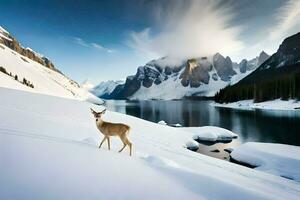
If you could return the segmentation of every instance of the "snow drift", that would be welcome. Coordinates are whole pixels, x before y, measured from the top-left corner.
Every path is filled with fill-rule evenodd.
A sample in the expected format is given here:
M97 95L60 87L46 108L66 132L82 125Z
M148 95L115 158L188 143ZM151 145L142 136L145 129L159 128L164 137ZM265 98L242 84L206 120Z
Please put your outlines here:
M248 142L238 147L234 148L233 152L229 155L233 158L238 161L255 166L256 169L269 173L277 175L291 179L296 180L300 182L300 147L296 146L280 144L250 142Z

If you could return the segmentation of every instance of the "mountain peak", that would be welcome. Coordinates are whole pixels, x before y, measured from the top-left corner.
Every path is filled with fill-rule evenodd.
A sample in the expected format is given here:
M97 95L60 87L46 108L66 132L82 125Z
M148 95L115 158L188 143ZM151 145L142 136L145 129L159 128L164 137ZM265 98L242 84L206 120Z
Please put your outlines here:
M269 57L269 53L268 55L264 50L262 50L259 55L259 57L264 57L262 56Z

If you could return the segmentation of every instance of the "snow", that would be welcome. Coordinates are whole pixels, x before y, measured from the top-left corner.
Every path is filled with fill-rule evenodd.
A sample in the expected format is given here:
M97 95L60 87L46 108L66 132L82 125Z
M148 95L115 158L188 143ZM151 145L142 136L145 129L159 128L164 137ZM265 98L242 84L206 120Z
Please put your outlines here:
M163 120L162 120L158 122L158 124L163 125L167 125L167 123Z
M11 41L13 40L2 33L4 32L0 32L0 39L3 38L7 40Z
M258 103L254 103L253 100L244 100L236 102L229 103L225 104L213 103L211 105L216 107L220 107L236 109L245 110L253 110L257 109L264 110L293 110L295 111L299 109L300 107L300 102L295 100L285 100L277 99L275 100L262 102Z
M244 78L253 72L256 68L254 68L254 69L250 71L246 71L245 73L241 73L239 69L235 70L237 74L235 75L231 78L231 82L230 85L233 85L237 83Z
M1 26L0 27L0 32L2 32L8 34L10 33Z
M288 178L295 180L300 181L300 147L296 146L280 144L268 143L264 143L250 142L242 145L238 147L234 148L233 152L230 155L236 160L240 162L246 163L256 167L257 170L263 171L272 174Z
M4 67L8 73L12 73L13 76L18 74L18 79L22 81L24 77L33 84L34 88L20 86L19 82L12 79L8 79L6 74L0 72L0 87L4 87L28 91L67 98L91 101L98 104L102 104L102 101L87 91L81 88L74 82L65 76L42 65L30 59L25 57L27 62L22 60L23 56L7 47L1 44L0 53L0 66ZM15 81L15 83L11 82Z
M197 140L198 139L203 141L218 142L223 142L230 141L234 138L237 138L238 136L237 134L223 128L211 126L205 126L201 127L188 127L180 128L180 130L182 130L193 133L193 135L192 137Z
M7 34L8 36L9 32L5 30L1 25L0 27L0 37L5 38L7 40L12 41L12 39L6 36Z
M106 121L126 123L131 126L132 130L128 137L133 144L133 156L129 157L127 148L121 153L116 152L123 146L118 138L112 138L111 151L107 151L107 144L98 150L99 142L103 137L98 131L95 125L95 121L89 110L90 106L99 111L104 108L87 102L4 88L0 88L0 161L0 199L290 199L298 199L300 192L300 183L295 181L254 170L235 164L196 153L186 149L188 143L197 144L192 137L193 133L184 131L180 128L165 126L122 114L108 111L103 117Z
M110 81L106 81L102 82L95 87L91 88L90 91L95 95L99 97L106 94L111 94L117 86L124 83L124 81L120 80L116 81L112 80L108 80Z

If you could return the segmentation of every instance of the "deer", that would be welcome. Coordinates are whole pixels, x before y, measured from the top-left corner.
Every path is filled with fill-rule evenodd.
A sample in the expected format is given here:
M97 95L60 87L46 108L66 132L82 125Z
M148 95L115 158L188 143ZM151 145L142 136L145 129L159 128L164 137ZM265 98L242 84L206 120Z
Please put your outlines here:
M128 145L130 150L130 157L132 154L132 144L127 137L129 133L130 129L130 126L120 123L113 123L104 121L102 118L106 111L106 109L100 112L96 112L91 107L90 109L96 121L96 125L98 129L104 136L104 137L99 146L100 149L105 140L107 140L108 144L108 148L110 151L110 136L119 136L119 137L123 143L123 147L119 150L119 153L123 151L126 146Z

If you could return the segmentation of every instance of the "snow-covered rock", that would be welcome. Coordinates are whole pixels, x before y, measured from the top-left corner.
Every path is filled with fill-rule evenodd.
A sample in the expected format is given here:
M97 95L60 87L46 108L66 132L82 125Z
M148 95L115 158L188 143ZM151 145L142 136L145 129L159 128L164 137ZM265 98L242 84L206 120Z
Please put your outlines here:
M255 166L255 169L266 172L272 174L284 177L295 180L300 181L300 147L296 146L270 143L265 143L249 142L235 148L230 155L232 158L240 162L248 164Z
M158 122L158 124L163 125L167 125L167 123L163 120L162 120Z
M237 138L238 136L237 134L223 128L211 126L205 126L201 127L183 127L179 129L182 130L192 133L193 135L192 137L196 140L206 141L213 142L225 142L230 141L234 138Z
M0 161L0 199L175 199L284 199L295 200L299 198L300 192L300 183L256 170L249 169L232 163L206 156L185 149L189 142L196 143L191 137L192 133L187 132L180 129L161 125L123 114L107 111L103 117L106 121L126 123L131 126L132 130L129 135L129 139L133 142L133 157L128 157L128 148L121 153L116 152L123 146L118 138L111 138L111 151L107 150L106 144L100 149L98 148L99 142L103 137L96 128L94 119L90 112L89 107L99 110L104 108L86 102L9 89L0 88Z

